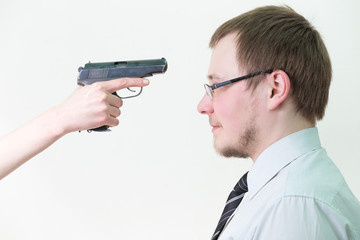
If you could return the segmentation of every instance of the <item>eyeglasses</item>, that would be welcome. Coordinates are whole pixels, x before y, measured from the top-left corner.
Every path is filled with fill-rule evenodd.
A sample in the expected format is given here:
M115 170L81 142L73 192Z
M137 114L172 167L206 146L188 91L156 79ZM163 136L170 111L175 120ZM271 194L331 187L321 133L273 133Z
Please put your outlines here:
M268 70L264 71L261 71L253 73L247 74L247 75L236 78L229 80L216 84L212 85L204 84L204 87L208 96L212 99L213 99L214 95L214 90L221 87L243 80L248 79L261 74L264 73L271 73L274 71L272 70Z

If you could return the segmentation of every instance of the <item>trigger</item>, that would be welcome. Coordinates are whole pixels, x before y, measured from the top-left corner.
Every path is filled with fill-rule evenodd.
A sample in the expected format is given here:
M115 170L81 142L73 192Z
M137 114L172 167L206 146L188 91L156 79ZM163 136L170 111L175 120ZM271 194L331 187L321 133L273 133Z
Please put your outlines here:
M116 93L118 92L113 92L112 94L120 98L122 98Z

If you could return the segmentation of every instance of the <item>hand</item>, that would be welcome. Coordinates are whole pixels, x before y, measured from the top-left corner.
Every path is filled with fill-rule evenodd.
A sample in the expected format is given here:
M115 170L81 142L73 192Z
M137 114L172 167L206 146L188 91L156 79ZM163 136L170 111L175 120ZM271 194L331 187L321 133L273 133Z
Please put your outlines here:
M58 117L58 121L64 134L75 131L91 129L106 125L112 127L117 126L119 122L118 118L121 113L120 108L123 104L123 101L118 97L112 94L112 93L124 88L133 87L142 87L146 86L150 83L147 79L139 78L122 78L104 82L97 82L91 85L81 87L80 85L69 97L69 98L56 108L56 113Z

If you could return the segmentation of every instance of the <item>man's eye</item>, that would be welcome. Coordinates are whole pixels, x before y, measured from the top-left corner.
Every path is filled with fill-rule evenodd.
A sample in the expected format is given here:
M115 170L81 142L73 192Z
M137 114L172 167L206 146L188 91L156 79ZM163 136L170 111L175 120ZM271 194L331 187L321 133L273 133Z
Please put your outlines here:
M229 85L224 85L226 86L222 86L217 89L221 90L219 89L224 90L225 90L229 88L231 86Z

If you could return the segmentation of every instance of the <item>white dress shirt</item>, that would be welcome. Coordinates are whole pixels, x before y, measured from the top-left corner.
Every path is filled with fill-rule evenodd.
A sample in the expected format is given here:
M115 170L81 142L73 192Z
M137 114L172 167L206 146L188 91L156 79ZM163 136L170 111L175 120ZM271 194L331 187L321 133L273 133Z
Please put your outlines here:
M352 193L339 170L329 158L325 150L321 146L318 134L317 128L311 128L294 133L269 146L257 159L248 174L248 185L249 191L235 212L231 220L220 235L219 240L243 240L248 239L285 240L305 240L360 239L360 203Z

